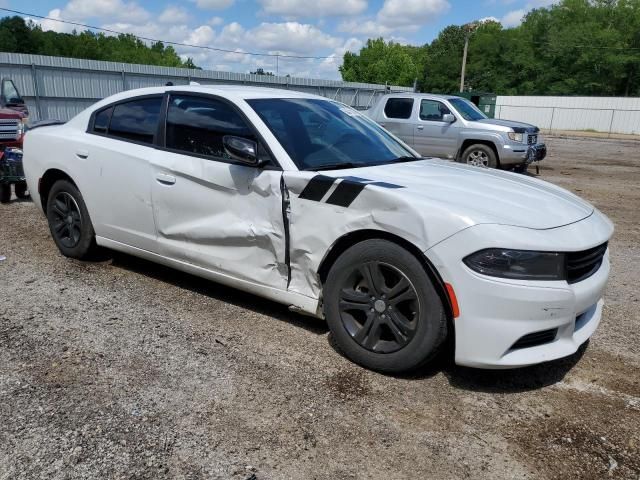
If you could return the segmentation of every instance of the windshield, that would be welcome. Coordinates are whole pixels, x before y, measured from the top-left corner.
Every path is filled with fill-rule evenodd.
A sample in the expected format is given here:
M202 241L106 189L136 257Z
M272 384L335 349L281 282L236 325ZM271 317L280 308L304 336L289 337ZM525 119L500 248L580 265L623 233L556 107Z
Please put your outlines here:
M452 105L465 120L472 121L476 121L489 118L477 108L474 104L467 100L462 98L455 98L453 99L449 99L449 101Z
M371 120L353 109L333 101L318 99L255 99L247 101L268 127L295 163L300 170L334 169L360 167L420 159L395 139L388 132Z

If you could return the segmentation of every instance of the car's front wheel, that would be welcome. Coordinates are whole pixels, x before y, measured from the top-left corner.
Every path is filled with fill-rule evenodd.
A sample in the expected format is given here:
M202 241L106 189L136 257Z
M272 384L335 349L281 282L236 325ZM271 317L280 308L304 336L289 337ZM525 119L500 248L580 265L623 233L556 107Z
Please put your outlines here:
M371 239L359 243L346 250L335 262L329 272L324 288L324 303L325 315L337 346L348 358L367 368L389 373L397 373L418 368L435 357L447 334L447 321L442 303L431 280L424 267L413 254L395 243L380 239Z
M52 187L48 196L46 213L52 237L62 254L68 257L79 259L85 259L91 257L97 249L94 230L84 201L81 194L74 184L66 180L59 180Z
M474 166L493 168L498 168L498 163L497 156L493 149L489 146L484 144L475 144L468 147L462 154L460 161L469 165Z

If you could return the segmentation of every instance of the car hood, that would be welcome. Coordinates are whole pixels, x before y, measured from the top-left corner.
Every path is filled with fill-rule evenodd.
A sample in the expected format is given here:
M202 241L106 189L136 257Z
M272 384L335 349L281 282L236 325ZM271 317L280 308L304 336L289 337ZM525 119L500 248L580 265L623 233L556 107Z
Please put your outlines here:
M581 220L593 214L594 207L575 195L557 186L528 176L486 168L473 167L437 159L429 159L420 161L327 172L322 173L331 176L353 178L368 183L367 189L377 189L395 197L402 203L418 209L435 209L453 216L468 226L485 223L502 224L537 229L546 229L564 226Z
M492 125L509 128L511 129L515 128L520 129L524 129L528 132L535 133L539 132L539 130L536 126L526 123L508 120L492 119L482 119L484 120L479 120L473 123L488 125Z

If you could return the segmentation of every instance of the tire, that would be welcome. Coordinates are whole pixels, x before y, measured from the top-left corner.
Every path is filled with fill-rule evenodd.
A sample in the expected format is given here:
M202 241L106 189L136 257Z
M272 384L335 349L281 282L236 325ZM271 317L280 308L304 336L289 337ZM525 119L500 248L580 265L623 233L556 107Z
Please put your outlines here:
M9 203L11 198L11 184L1 183L0 184L0 203Z
M20 182L15 184L14 188L16 197L20 199L25 199L29 196L27 192L27 186L26 182Z
M324 310L326 319L337 347L347 357L363 367L386 373L399 373L413 370L427 363L436 356L447 335L447 320L441 300L423 265L409 252L395 243L380 239L371 239L359 243L346 250L331 267L324 288Z
M47 204L47 218L52 236L61 253L68 257L78 259L88 259L96 253L97 248L94 231L89 214L82 196L76 187L68 180L59 180L52 187L49 193Z
M490 168L498 168L498 161L497 156L493 149L489 146L484 144L474 144L465 149L459 161L468 165L477 166L482 166Z

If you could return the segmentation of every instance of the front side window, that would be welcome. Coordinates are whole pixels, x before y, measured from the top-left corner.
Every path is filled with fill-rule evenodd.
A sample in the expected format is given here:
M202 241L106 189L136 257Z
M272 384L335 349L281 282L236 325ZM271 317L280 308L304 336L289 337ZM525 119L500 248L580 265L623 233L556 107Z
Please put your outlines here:
M2 95L4 96L7 103L17 103L21 100L18 92L13 82L9 80L4 80L2 87Z
M114 137L147 144L152 144L156 133L159 120L162 101L162 97L153 97L134 100L114 105L108 129L108 135Z
M482 111L477 108L474 104L467 100L462 98L448 99L451 104L465 120L470 121L477 121L488 118Z
M168 108L166 123L166 147L177 151L226 159L230 158L223 147L223 136L230 135L244 137L255 141L256 139L253 133L239 113L226 103L212 98L208 98L183 95L171 95Z
M451 114L450 110L442 103L438 101L425 99L421 101L420 110L420 119L427 121L442 121L445 114Z
M419 158L379 125L355 110L333 101L319 99L273 98L247 100L250 106L254 109L295 163L300 170L312 170L348 168L414 160Z

